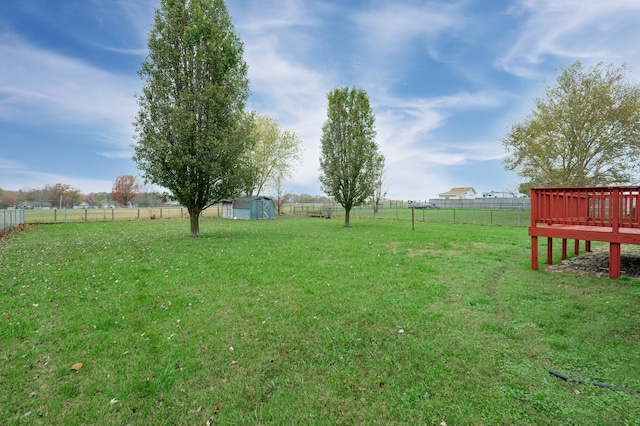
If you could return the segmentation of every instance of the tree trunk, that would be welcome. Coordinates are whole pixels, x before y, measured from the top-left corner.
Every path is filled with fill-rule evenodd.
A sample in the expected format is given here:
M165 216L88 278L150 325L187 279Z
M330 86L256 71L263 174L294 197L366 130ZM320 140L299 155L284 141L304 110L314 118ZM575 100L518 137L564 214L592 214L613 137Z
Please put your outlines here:
M349 222L350 218L350 212L351 208L345 208L345 216L344 227L348 227L350 226Z
M198 237L200 236L199 231L199 216L201 212L201 211L196 209L188 208L188 210L190 218L190 224L191 236L194 237Z

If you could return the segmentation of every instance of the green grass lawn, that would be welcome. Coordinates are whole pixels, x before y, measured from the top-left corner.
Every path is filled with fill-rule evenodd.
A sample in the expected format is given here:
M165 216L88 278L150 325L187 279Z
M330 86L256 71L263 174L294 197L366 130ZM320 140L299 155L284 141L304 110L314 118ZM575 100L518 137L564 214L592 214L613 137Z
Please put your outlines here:
M354 219L347 230L340 219L291 218L266 221L202 220L200 238L190 238L186 220L80 223L33 226L11 235L0 244L0 424L229 424L419 424L423 425L518 424L640 424L640 394L563 381L548 374L553 369L573 377L633 388L640 388L640 285L635 281L553 275L530 269L530 251L526 228L419 222L413 232L408 221Z

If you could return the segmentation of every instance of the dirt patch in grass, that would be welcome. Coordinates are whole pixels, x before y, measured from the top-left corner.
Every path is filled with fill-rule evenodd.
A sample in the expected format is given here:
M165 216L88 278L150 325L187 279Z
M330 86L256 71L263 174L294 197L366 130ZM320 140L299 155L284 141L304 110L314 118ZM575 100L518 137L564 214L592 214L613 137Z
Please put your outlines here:
M590 252L564 260L556 264L546 266L545 271L552 273L581 276L602 277L609 277L609 260L608 245L597 248ZM635 280L640 280L640 246L632 245L623 245L621 248L621 275Z

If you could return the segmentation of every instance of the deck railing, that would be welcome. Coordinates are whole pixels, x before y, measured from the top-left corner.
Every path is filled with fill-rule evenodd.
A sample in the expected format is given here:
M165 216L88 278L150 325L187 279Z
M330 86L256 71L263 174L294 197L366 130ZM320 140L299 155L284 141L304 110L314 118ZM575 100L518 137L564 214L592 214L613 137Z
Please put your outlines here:
M585 240L585 250L590 251L590 241L601 241L609 243L609 277L614 278L620 277L620 244L640 244L640 218L637 211L640 201L640 186L621 186L619 187L577 187L555 188L536 188L531 190L531 224L529 231L532 241L532 269L538 269L538 237L547 237L547 263L551 264L553 255L552 250L552 238L562 238L562 259L566 258L567 239L575 239L575 254L578 254L579 240Z
M576 225L633 228L640 228L640 218L637 211L637 207L640 203L640 186L628 186L626 187L580 187L558 188L536 188L531 190L531 227L538 224L557 225Z

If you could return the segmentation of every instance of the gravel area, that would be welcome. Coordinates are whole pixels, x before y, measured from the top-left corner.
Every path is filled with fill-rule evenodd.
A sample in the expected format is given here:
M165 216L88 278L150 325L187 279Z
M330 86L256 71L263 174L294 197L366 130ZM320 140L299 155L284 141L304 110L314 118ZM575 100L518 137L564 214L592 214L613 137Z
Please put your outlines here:
M551 265L547 265L545 269L547 272L570 275L601 277L609 277L608 264L609 260L608 249L608 245L604 245L596 248L590 252L569 258L559 263ZM634 245L621 245L621 276L625 276L631 279L636 279L640 280L640 246Z

